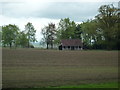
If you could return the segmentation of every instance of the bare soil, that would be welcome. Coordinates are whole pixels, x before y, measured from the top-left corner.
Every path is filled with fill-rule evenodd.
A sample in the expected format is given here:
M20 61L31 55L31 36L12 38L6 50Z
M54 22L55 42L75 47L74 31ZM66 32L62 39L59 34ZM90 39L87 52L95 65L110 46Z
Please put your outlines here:
M111 82L119 80L118 79L118 51L68 51L50 50L30 49L3 49L2 52L2 67L3 65L2 72L2 78L3 88L32 88L53 86L72 85L77 85L89 83Z

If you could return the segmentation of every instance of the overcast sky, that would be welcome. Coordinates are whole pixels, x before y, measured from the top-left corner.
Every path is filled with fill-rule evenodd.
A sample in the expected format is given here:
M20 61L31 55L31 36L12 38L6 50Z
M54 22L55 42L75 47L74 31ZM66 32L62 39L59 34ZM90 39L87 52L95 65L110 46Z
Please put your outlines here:
M40 33L42 28L46 25L51 22L55 23L57 25L61 18L65 18L69 17L70 19L76 21L74 22L81 23L82 21L86 21L88 19L93 19L98 13L98 9L101 5L105 5L112 4L116 7L118 6L118 1L120 0L100 0L100 3L99 0L83 0L85 1L75 0L64 1L62 0L49 0L49 3L47 0L41 1L43 0L0 0L0 26L5 25L11 24L15 24L18 25L21 30L24 30L24 26L28 23L26 22L31 22L34 26L37 31L36 36L37 40L40 41L41 37L42 37Z

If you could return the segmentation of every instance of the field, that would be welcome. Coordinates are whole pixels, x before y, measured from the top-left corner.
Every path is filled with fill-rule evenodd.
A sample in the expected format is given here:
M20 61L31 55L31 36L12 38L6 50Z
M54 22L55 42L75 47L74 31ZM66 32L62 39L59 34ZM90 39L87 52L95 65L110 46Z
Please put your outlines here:
M3 59L2 63L3 67L2 71L3 77L2 84L3 82L3 88L33 88L50 87L69 86L74 86L86 84L95 84L99 83L116 82L118 81L118 52L116 51L68 51L50 50L30 49L4 49L2 50L3 54ZM116 86L113 87L117 87L117 83Z

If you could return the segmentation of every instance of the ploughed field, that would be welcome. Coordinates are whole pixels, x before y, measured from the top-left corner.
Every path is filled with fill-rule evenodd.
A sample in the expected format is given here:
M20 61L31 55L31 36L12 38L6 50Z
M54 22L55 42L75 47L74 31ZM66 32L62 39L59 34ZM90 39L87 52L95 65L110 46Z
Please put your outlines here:
M115 82L117 82L118 78L118 52L116 51L68 51L50 50L30 49L3 49L2 52L2 63L3 67L2 70L3 88L36 88L53 86L57 86L74 85L86 84L93 83Z

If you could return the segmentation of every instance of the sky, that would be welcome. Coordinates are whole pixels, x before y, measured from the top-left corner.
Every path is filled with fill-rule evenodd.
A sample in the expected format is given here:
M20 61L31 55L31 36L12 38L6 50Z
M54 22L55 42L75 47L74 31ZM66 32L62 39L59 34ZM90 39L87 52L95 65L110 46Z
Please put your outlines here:
M40 41L42 37L41 33L41 29L45 26L52 22L56 24L56 26L57 26L61 18L65 18L69 17L71 19L69 20L73 20L77 23L80 23L89 19L94 19L94 18L98 13L98 9L101 5L105 5L112 4L116 7L118 6L118 1L120 0L0 0L0 26L4 25L13 24L17 25L20 29L21 31L25 29L25 25L29 22L31 22L36 30L37 30L36 35L37 40Z

